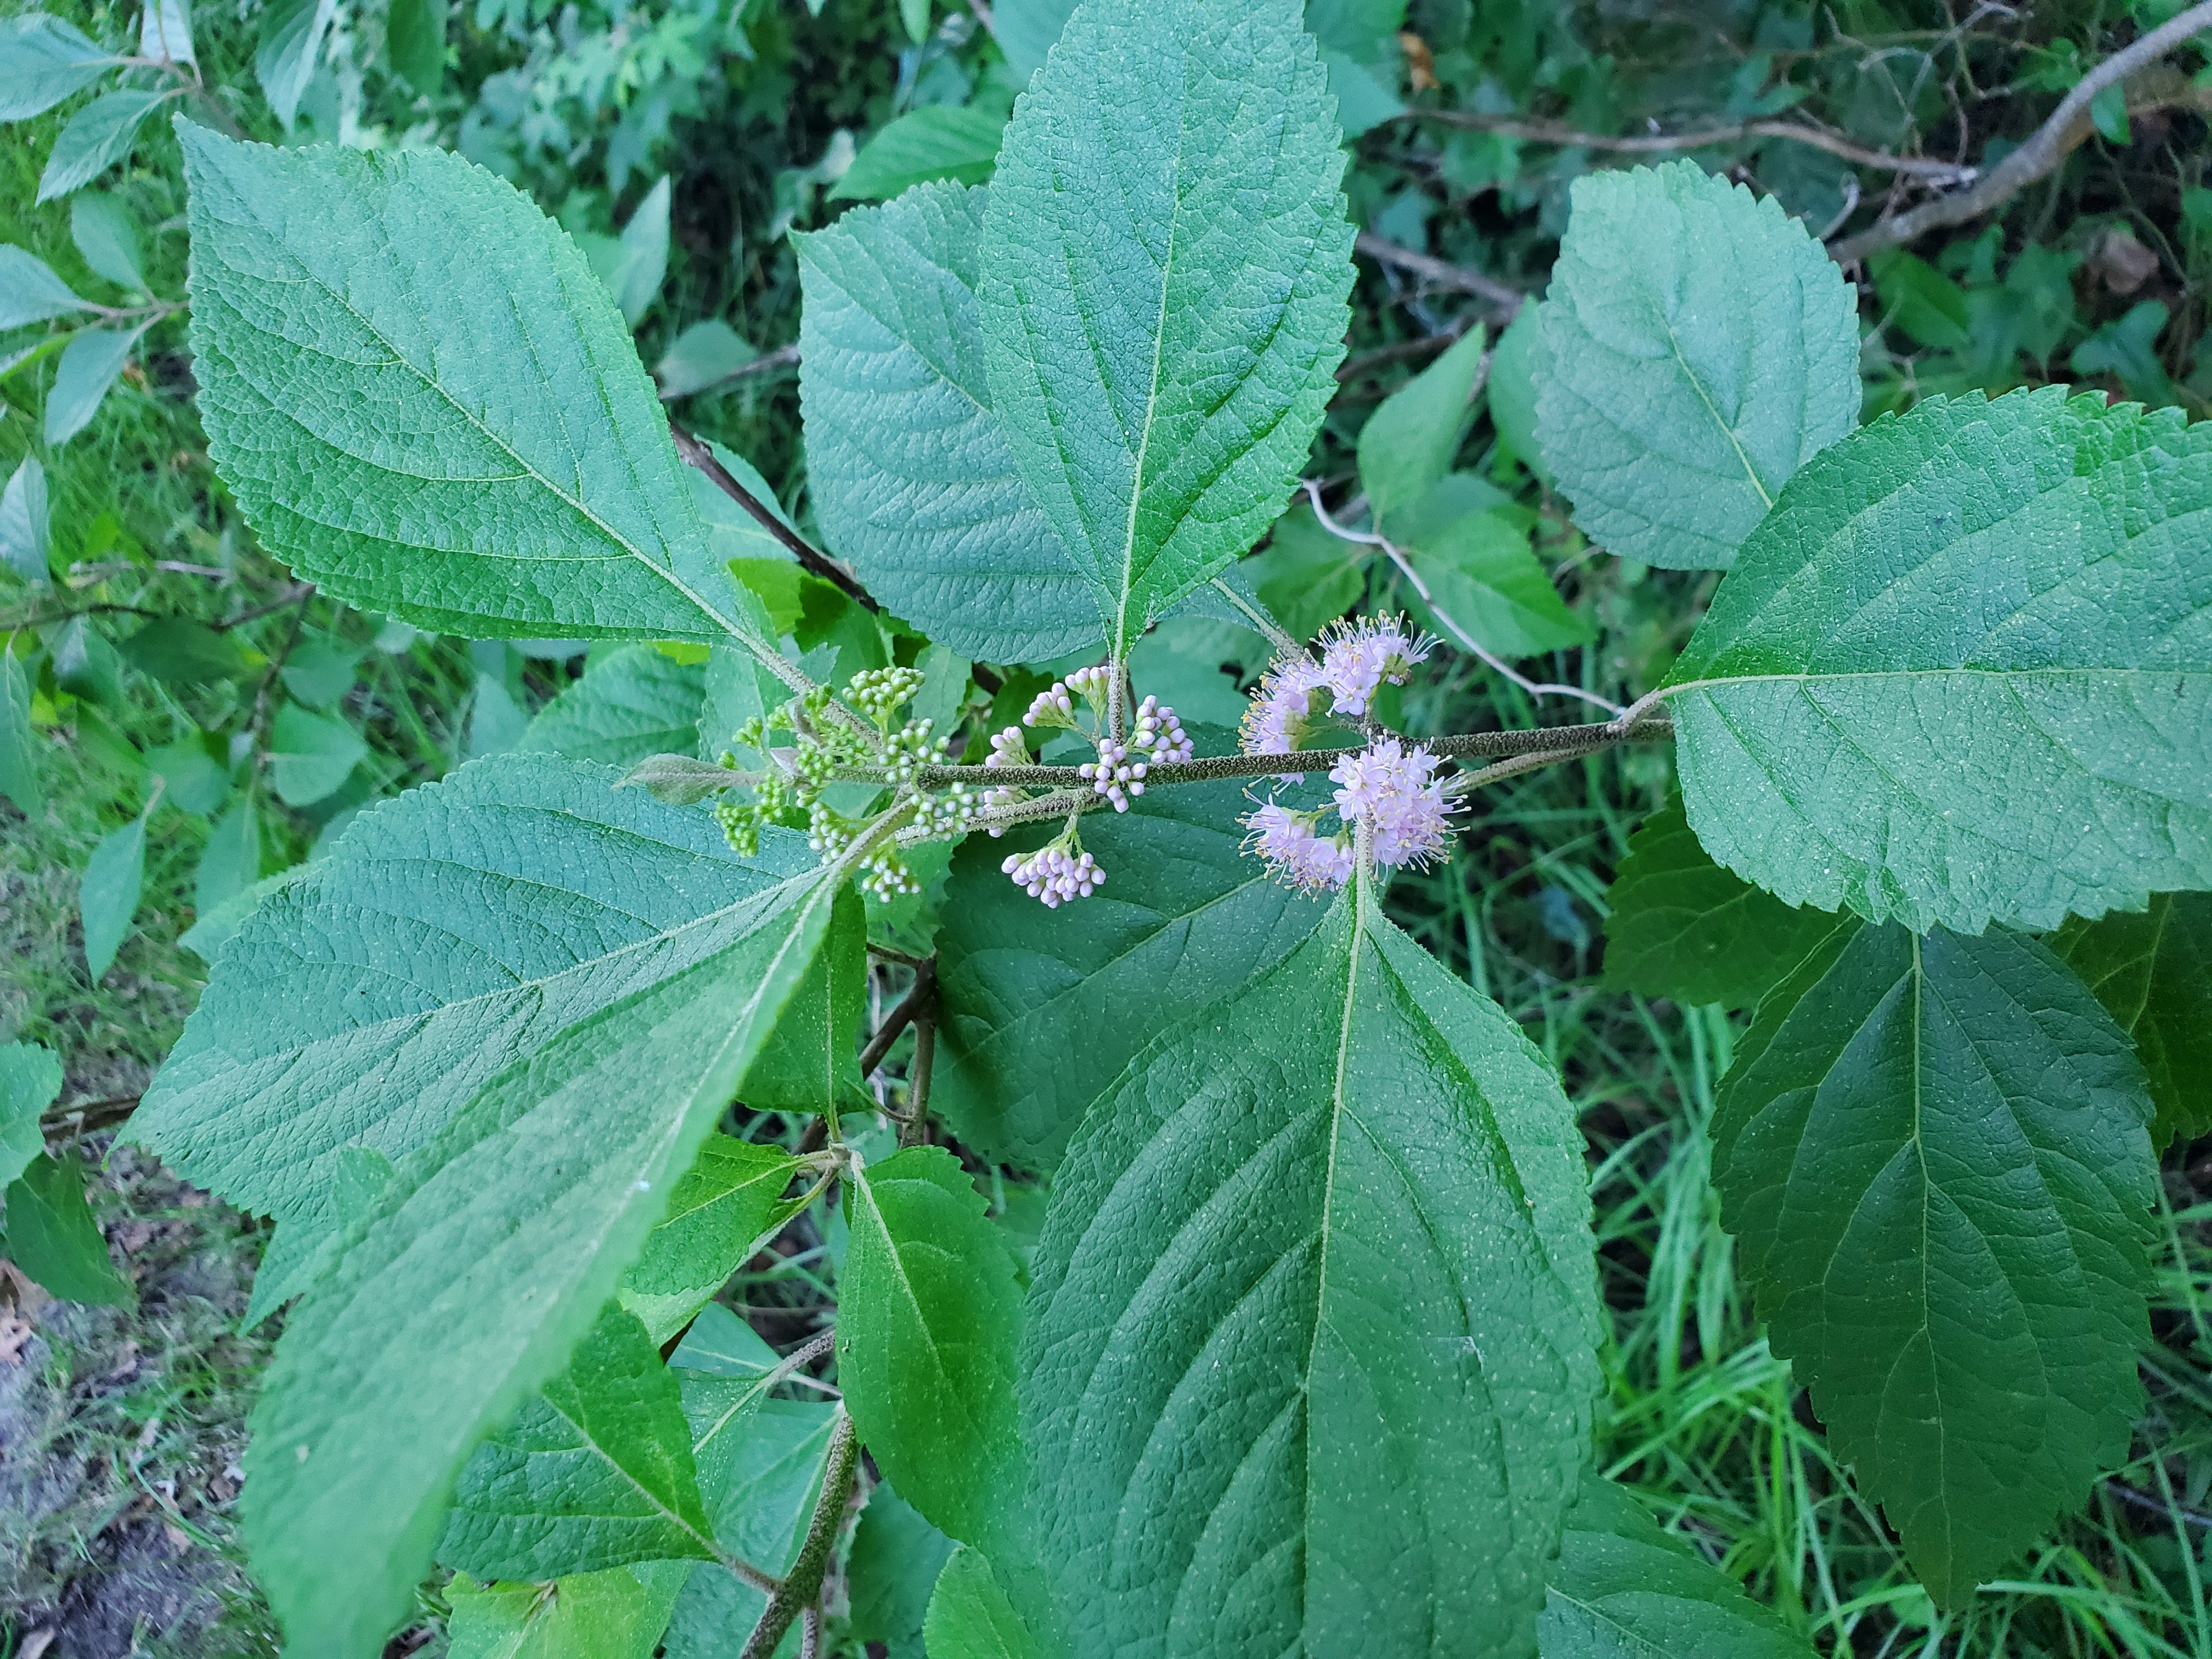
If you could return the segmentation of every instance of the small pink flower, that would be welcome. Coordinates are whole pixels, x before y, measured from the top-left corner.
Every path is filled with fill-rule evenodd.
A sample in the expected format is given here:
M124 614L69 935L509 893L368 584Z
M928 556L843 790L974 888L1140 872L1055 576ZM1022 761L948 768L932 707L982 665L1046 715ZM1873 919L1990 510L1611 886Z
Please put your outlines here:
M1376 860L1385 866L1420 866L1442 854L1451 829L1442 784L1432 778L1440 759L1424 747L1404 748L1396 738L1387 738L1336 763L1330 772L1338 811L1347 825L1365 823L1370 831Z
M1243 820L1251 834L1247 847L1258 853L1277 874L1294 885L1316 890L1342 888L1352 873L1354 853L1347 836L1321 837L1315 830L1316 814L1297 813L1271 801L1261 805Z
M1285 754L1296 751L1313 725L1312 694L1325 684L1322 667L1302 655L1278 660L1263 678L1243 719L1242 747L1247 754Z
M1407 630L1403 618L1360 618L1350 623L1340 622L1323 635L1322 680L1332 692L1337 714L1355 719L1364 716L1381 684L1405 684L1413 665L1424 660L1434 647L1435 641Z

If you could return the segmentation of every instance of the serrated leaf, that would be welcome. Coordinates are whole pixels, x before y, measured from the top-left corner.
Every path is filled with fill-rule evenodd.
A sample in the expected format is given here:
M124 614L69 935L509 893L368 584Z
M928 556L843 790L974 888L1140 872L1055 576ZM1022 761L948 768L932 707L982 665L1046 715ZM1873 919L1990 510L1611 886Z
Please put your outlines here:
M1539 321L1545 357L1538 365L1538 436L1547 461L1575 507L1575 522L1595 542L1621 556L1671 568L1725 568L1797 468L1853 428L1861 401L1855 295L1824 250L1778 204L1683 161L1656 168L1589 173L1573 181L1571 216Z
M465 1576L457 1577L445 1591L452 1609L447 1627L448 1659L652 1659L679 1593L694 1570L690 1562L670 1561L562 1577L552 1583L477 1584Z
M386 48L393 68L418 94L434 99L443 91L446 62L446 39L450 6L447 0L393 0L387 25Z
M601 658L535 715L516 747L520 752L555 752L570 759L628 767L656 754L692 747L704 697L704 666L680 665L649 644L623 646Z
M363 812L300 879L265 900L225 949L214 980L132 1122L132 1130L184 1176L259 1213L314 1212L338 1148L368 1145L398 1163L434 1137L510 1061L630 997L667 985L741 943L755 907L814 864L795 834L765 834L761 860L739 860L708 814L666 807L637 791L612 791L611 770L544 756L482 761Z
M2212 1133L2212 897L2202 893L2154 895L2143 913L2112 912L2091 923L2074 919L2047 941L2058 957L2073 968L2135 1044L2157 1113L2152 1133L2157 1146Z
M2147 1241L2154 1195L2149 1103L2125 1038L2080 982L2042 946L2002 930L1975 938L1872 926L1813 958L1765 1002L1720 1095L1714 1121L1716 1185L1775 1352L1790 1359L1861 1490L1881 1504L1917 1573L1940 1604L1956 1605L2036 1536L2124 1454L2141 1398L2134 1355L2146 1336Z
M847 213L827 230L794 238L804 293L800 379L810 479L830 550L848 562L884 605L937 641L975 659L998 661L1048 660L1096 641L1102 632L1091 590L1020 480L1012 451L993 411L976 289L985 192L933 184L885 206Z
M88 974L95 984L105 975L131 930L143 887L146 817L143 813L102 838L89 856L80 884L80 909Z
M1718 861L1790 902L1972 933L1993 920L2032 929L2144 902L2148 893L2212 884L2212 427L2052 386L1996 398L1929 399L1863 429L1808 465L1744 549L1668 679L1683 797L1698 838Z
M1294 0L1200 0L1177 8L1091 0L1078 9L1013 117L988 196L980 294L993 403L1027 489L1091 586L1114 653L1123 655L1145 627L1243 553L1281 511L1332 394L1348 317L1352 237L1339 185L1344 162L1323 70Z
M696 1475L678 1380L662 1363L655 1343L634 1315L611 1304L577 1348L566 1370L525 1402L513 1421L478 1447L460 1475L438 1547L440 1561L480 1579L542 1580L654 1560L716 1558Z
M749 1384L755 1383L775 1368L779 1359L774 1349L726 1306L711 1303L702 1309L669 1360L672 1366L719 1377L738 1379Z
M887 1659L923 1659L923 1625L938 1575L957 1546L900 1497L889 1481L883 1481L871 1490L848 1553L845 1569L850 1606L848 1628L855 1641L884 1644Z
M150 325L143 324L133 329L86 329L75 335L64 349L47 398L44 418L44 437L49 447L64 443L88 426L129 360L132 348Z
M955 854L938 945L940 1022L931 1103L967 1143L992 1158L1043 1169L1055 1164L1085 1109L1158 1033L1164 1008L1200 1008L1237 989L1304 939L1327 911L1324 904L1272 879L1259 860L1243 854L1237 813L1247 807L1242 785L1232 781L1154 791L1133 801L1129 814L1085 820L1085 844L1111 872L1109 884L1080 908L1047 911L1008 882L1000 865L1011 843L974 837Z
M604 242L607 253L605 262L593 262L628 324L634 328L656 298L665 278L670 247L671 180L663 174L633 212L618 237Z
M5 1235L0 1249L21 1271L51 1295L63 1300L103 1305L131 1305L136 1292L113 1267L103 1234L93 1217L84 1194L82 1165L72 1152L61 1159L42 1153L33 1158L5 1190Z
M255 1272L252 1295L240 1329L249 1330L325 1278L335 1262L350 1230L374 1214L395 1173L391 1162L371 1147L351 1146L342 1149L334 1163L324 1213L318 1216L296 1215L280 1221Z
M876 1103L858 1069L858 1030L866 997L866 915L859 893L839 895L824 944L743 1085L744 1100L756 1109L827 1114L842 1109L873 1109Z
M47 265L27 250L13 245L0 245L0 330L11 330L75 312L92 309L90 303L76 295Z
M1224 1659L1288 1652L1532 1656L1544 1576L1583 1455L1596 1380L1595 1289L1580 1138L1555 1075L1501 1009L1449 975L1381 915L1370 884L1347 892L1304 944L1244 988L1164 1032L1088 1114L1058 1173L1034 1271L1020 1395L1044 1555L1079 1656L1151 1650Z
M1429 590L1431 600L1423 604L1417 592L1406 596L1416 618L1456 644L1461 630L1488 651L1508 657L1525 657L1586 642L1596 637L1591 624L1568 609L1531 545L1528 532L1493 511L1479 511L1450 516L1423 513L1418 502L1397 516L1416 520L1413 526L1384 527L1404 547L1408 562ZM1450 491L1453 482L1446 479L1438 490ZM1457 629L1443 623L1447 614Z
M369 752L367 743L348 721L286 702L278 711L270 728L270 778L276 794L286 805L297 807L312 805L336 793Z
M145 0L142 9L140 55L155 60L188 64L196 64L188 0Z
M379 155L325 148L276 150L180 125L191 193L192 325L199 407L218 468L268 549L328 592L428 628L465 635L746 640L770 653L764 617L714 562L659 404L618 313L576 247L510 185L451 154L426 149ZM476 253L457 273L446 253L459 237Z
M1260 599L1293 639L1308 640L1356 605L1366 589L1365 563L1370 550L1332 534L1320 525L1310 505L1302 501L1274 523L1268 545L1233 568L1251 581Z
M1043 1659L1043 1652L994 1577L988 1561L973 1548L962 1547L947 1561L936 1583L925 1620L925 1643L927 1659Z
M0 121L19 121L41 113L99 76L114 60L66 19L33 10L0 21Z
M43 812L44 799L38 775L40 746L30 724L31 686L21 663L5 645L0 645L0 792L28 817Z
M986 1217L986 1203L957 1160L942 1148L914 1147L854 1173L847 1186L850 1239L840 1278L836 1348L845 1403L873 1458L910 1503L943 1532L964 1542L992 1547L1018 1525L1024 1469L1016 1425L1014 1372L1022 1307L1012 1257Z
M1538 1626L1541 1659L1813 1659L1814 1648L1686 1544L1661 1529L1636 1502L1613 1482L1586 1474L1566 1521L1559 1556L1547 1571L1547 1600Z
M325 36L337 11L337 0L274 0L262 13L254 64L256 76L273 112L287 130L290 129L302 96L315 74Z
M261 846L259 814L250 793L242 795L212 825L195 875L193 902L198 920L185 942L208 960L235 928L215 927L217 914L261 882Z
M563 1362L662 1212L670 1185L689 1167L819 942L836 875L827 866L792 878L692 924L707 947L656 976L605 970L583 1016L513 1034L493 1048L506 1067L465 1100L436 1138L404 1159L378 1214L341 1257L335 1273L291 1314L252 1419L244 1528L258 1575L293 1644L337 1659L372 1656L412 1602L414 1587L429 1564L447 1491L476 1443ZM221 963L236 972L243 933ZM362 1565L341 1576L328 1571L334 1559Z
M852 165L830 193L830 200L879 201L896 197L915 185L945 179L963 185L986 183L994 171L1005 124L1001 117L980 108L933 105L908 112L878 131L858 152Z
M1696 840L1676 796L1636 830L1607 897L1605 986L1689 1004L1750 1007L1822 945L1857 926L1856 916L1790 907L1716 864Z
M1360 483L1386 534L1395 534L1388 523L1390 514L1415 503L1451 471L1451 463L1476 413L1472 399L1485 358L1486 332L1478 325L1471 329L1431 365L1383 401L1361 429L1358 450Z
M54 141L40 181L36 201L40 204L77 190L130 155L140 125L166 95L150 91L119 90L105 93L75 112Z
M58 1096L64 1079L59 1059L43 1047L18 1042L0 1045L0 1187L14 1182L44 1150L40 1116Z
M691 1169L678 1181L670 1196L668 1207L623 1279L621 1304L641 1321L655 1345L665 1342L684 1327L751 1255L797 1212L802 1200L783 1197L796 1171L793 1157L779 1146L750 1144L719 1133L709 1137Z
M35 456L26 455L9 477L3 492L0 492L0 561L27 583L45 584L52 580L48 560L51 531L48 493L44 469Z

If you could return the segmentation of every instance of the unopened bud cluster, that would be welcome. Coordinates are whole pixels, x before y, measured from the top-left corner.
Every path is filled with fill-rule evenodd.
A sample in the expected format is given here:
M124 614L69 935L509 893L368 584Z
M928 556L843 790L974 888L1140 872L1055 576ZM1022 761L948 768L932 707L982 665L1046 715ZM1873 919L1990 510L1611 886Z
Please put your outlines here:
M1000 866L1016 885L1051 908L1073 898L1090 896L1107 878L1091 854L1071 844L1070 837L1063 837L1026 857L1010 854Z

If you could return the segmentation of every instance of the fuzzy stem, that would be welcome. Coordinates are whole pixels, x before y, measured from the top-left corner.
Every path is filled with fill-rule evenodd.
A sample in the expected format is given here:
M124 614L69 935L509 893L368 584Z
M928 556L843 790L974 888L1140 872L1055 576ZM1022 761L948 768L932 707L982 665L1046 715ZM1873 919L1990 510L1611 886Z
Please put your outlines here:
M794 1620L817 1604L832 1549L851 1496L858 1461L859 1446L854 1422L841 1408L830 1437L820 1494L805 1543L795 1564L770 1595L767 1607L741 1650L738 1659L769 1659Z

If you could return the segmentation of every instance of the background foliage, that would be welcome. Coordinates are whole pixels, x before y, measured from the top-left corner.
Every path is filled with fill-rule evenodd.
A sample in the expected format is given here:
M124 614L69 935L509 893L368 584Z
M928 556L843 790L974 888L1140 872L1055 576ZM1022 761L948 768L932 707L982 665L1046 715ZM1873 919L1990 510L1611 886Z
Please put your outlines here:
M258 1224L210 1207L138 1153L94 1163L191 1006L228 900L296 868L363 805L483 754L600 741L609 759L656 750L655 685L702 670L643 649L429 635L320 597L259 549L209 464L185 339L184 191L170 107L262 137L384 150L441 145L518 183L580 242L683 423L744 461L811 528L793 373L804 264L787 236L925 177L989 177L1000 123L1066 8L1024 0L967 11L860 0L702 0L702 3L276 0L192 15L190 66L107 68L0 139L0 239L45 264L84 309L20 262L0 267L0 471L16 481L0 512L0 793L7 796L0 1036L54 1048L67 1073L45 1127L58 1194L88 1182L108 1247L55 1304L17 1277L0 1339L0 1631L15 1655L52 1632L62 1653L267 1651L271 1633L235 1563L238 1426L267 1346L246 1287L284 1265ZM1620 750L1494 792L1446 866L1395 884L1390 909L1437 957L1499 1001L1565 1074L1589 1145L1608 1318L1600 1465L1823 1652L2212 1654L2204 1588L2212 1400L2203 1385L2209 1170L2185 1112L2167 1127L2146 1392L2123 1469L2002 1584L1948 1619L1932 1608L1758 1326L1707 1183L1717 1078L1747 1031L1726 985L1698 1008L1603 992L1636 979L1601 922L1630 830L1669 796L1663 756ZM1540 0L1313 0L1308 9L1352 137L1347 187L1363 236L1347 364L1309 471L1340 501L1380 398L1554 279L1571 182L1661 137L1838 241L2027 138L2086 70L2183 8L2169 3L1615 5ZM1925 394L2073 380L2203 417L2212 398L2212 192L2203 40L2100 98L2064 165L2001 207L1854 267L1861 412L1904 409ZM1506 334L1455 459L1480 519L1391 524L1403 568L1292 510L1244 571L1297 632L1350 609L1443 608L1535 674L1624 701L1660 682L1711 590L1711 574L1590 556L1532 459L1523 337ZM884 1486L863 1515L845 1644L915 1652L925 1589L948 1545ZM1232 723L1265 642L1228 623L1185 617L1138 647L1137 678L1194 720ZM791 1347L839 1272L869 1261L840 1227L732 1280L727 1347L751 1329ZM1536 706L1472 654L1455 653L1405 696L1414 732L1531 724ZM913 649L791 568L778 625L862 660ZM456 1579L402 1642L475 1651L507 1614ZM89 40L148 57L145 20L134 5L53 9ZM562 695L622 649L633 678L618 716ZM997 1223L1033 1237L1036 1190L987 1171ZM597 1618L614 1625L662 1590L615 1567ZM727 555L775 559L775 544L724 514ZM955 918L938 942L949 974L978 919ZM998 695L1015 709L1043 682L1014 672ZM9 1196L10 1250L26 1255L25 1200ZM1638 1548L1632 1515L1589 1550ZM895 1102L904 1048L872 1086ZM792 1445L820 1427L789 1401ZM179 57L177 13L150 36Z

